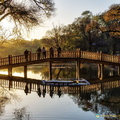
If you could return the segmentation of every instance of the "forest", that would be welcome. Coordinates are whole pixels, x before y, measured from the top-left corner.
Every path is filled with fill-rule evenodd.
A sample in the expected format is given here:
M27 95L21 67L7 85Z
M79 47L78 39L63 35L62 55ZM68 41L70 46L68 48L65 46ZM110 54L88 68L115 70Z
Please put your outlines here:
M79 48L84 51L100 52L101 50L103 53L112 54L119 54L120 52L120 46L119 48L120 42L120 4L114 4L110 6L108 10L107 10L102 13L98 13L97 15L93 15L91 11L83 11L81 15L74 19L72 23L65 26L66 25L53 26L53 28L52 29L47 31L45 36L43 38L39 39L30 40L30 41L24 39L18 26L19 25L15 26L13 33L11 33L13 37L9 36L11 35L6 34L7 32L3 30L3 26L0 26L1 31L0 34L0 57L4 57L10 55L16 55L23 54L25 50L26 49L27 49L32 52L36 52L37 48L40 47L42 48L44 46L48 51L51 46L56 50L59 46L64 50L75 50ZM28 28L32 26L35 21L37 25L37 21L30 18L31 19L26 18L26 23L23 24L27 25L27 28ZM52 9L53 7L51 3L51 9L48 14L51 15L50 12L51 12L55 11ZM28 24L27 24L27 20L32 23L32 25ZM22 18L21 16L18 16L17 20L19 21L17 23L21 22L18 19L19 17ZM16 23L16 18L14 18L14 22ZM21 15L24 13L20 14Z

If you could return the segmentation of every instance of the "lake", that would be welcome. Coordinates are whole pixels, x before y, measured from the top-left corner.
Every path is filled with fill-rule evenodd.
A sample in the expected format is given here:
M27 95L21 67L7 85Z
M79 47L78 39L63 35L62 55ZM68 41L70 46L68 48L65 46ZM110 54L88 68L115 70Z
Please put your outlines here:
M120 118L120 82L119 80L109 81L102 83L93 84L88 86L72 87L69 86L63 87L44 86L39 84L39 79L47 78L48 73L46 71L46 66L44 69L42 68L42 73L39 71L42 67L38 68L36 67L32 68L30 67L28 71L28 78L33 78L30 80L26 80L18 78L12 79L3 79L3 77L0 81L0 120L89 120L119 120ZM22 67L18 69L14 69L13 71L13 75L15 76L19 76L23 77ZM74 76L73 72L72 74L67 76L68 73L68 69L72 69L68 67L66 68L67 72L63 71L61 74L61 77L69 76L70 79L70 77L74 77ZM0 74L7 74L7 72L5 71L1 71ZM54 70L55 73L58 73L58 71ZM52 76L55 78L56 74ZM27 87L27 92L26 90Z

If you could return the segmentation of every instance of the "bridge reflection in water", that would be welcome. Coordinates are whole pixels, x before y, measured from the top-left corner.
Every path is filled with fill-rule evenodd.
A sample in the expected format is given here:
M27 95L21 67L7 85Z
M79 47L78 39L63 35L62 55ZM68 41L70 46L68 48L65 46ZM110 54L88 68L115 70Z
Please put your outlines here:
M16 89L25 90L23 91L27 94L26 95L31 93L32 92L37 92L39 97L41 97L42 94L44 98L46 93L50 94L51 98L54 94L56 94L60 97L63 94L75 94L73 93L81 95L83 93L89 93L98 91L102 91L100 92L114 88L119 88L120 86L120 80L116 80L104 81L104 82L102 81L98 83L89 85L81 86L50 86L42 85L42 84L41 80L31 79L24 78L20 77L14 77L0 76L0 86L11 89L11 88Z
M57 95L60 97L65 94L69 95L70 97L78 106L79 107L85 111L90 111L94 113L98 118L100 117L104 117L105 120L120 120L120 105L119 107L120 99L120 78L116 79L113 78L113 81L111 78L109 81L105 80L106 81L99 81L98 83L90 84L92 85L80 86L48 86L42 85L40 80L31 79L27 79L19 77L13 77L3 76L4 75L0 76L0 86L5 87L3 88L8 88L9 90L13 89L17 89L22 90L24 91L26 95L33 93L31 92L36 92L36 95L37 93L39 97L45 97L49 94L50 97L54 97L52 96Z

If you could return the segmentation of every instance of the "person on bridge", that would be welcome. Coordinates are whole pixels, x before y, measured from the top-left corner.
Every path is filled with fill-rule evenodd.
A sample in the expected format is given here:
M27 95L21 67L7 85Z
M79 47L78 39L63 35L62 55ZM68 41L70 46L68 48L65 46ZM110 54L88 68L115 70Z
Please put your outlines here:
M41 51L42 51L43 59L46 59L46 50L44 46Z
M50 47L49 52L50 50L50 58L53 58L54 56L54 52L53 47Z
M41 55L41 48L39 47L36 52L37 52L37 60L39 60Z
M27 50L27 48L24 52L25 58L27 62L28 60L28 56L30 51Z
M61 52L61 48L59 46L58 49L57 47L58 57L60 57Z

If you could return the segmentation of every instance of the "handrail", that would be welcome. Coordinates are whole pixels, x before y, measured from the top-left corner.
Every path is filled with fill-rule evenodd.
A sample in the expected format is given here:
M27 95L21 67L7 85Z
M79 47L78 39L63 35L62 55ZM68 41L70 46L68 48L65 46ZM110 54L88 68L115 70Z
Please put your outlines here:
M78 58L83 59L94 60L106 62L116 63L120 63L120 56L106 54L95 52L91 52L78 50L74 50L70 51L71 50L67 51L69 50L64 51L66 50L62 51L61 50L60 56L59 56L57 51L54 51L53 58ZM27 59L26 61L25 55L20 55L16 56L8 55L8 57L2 58L0 58L0 66L11 65L11 64L14 65L12 64L24 63L30 61L36 61L44 59L51 58L50 53L49 51L46 52L46 56L43 56L42 53L40 55L38 59L38 54L36 53L32 53L28 54Z

